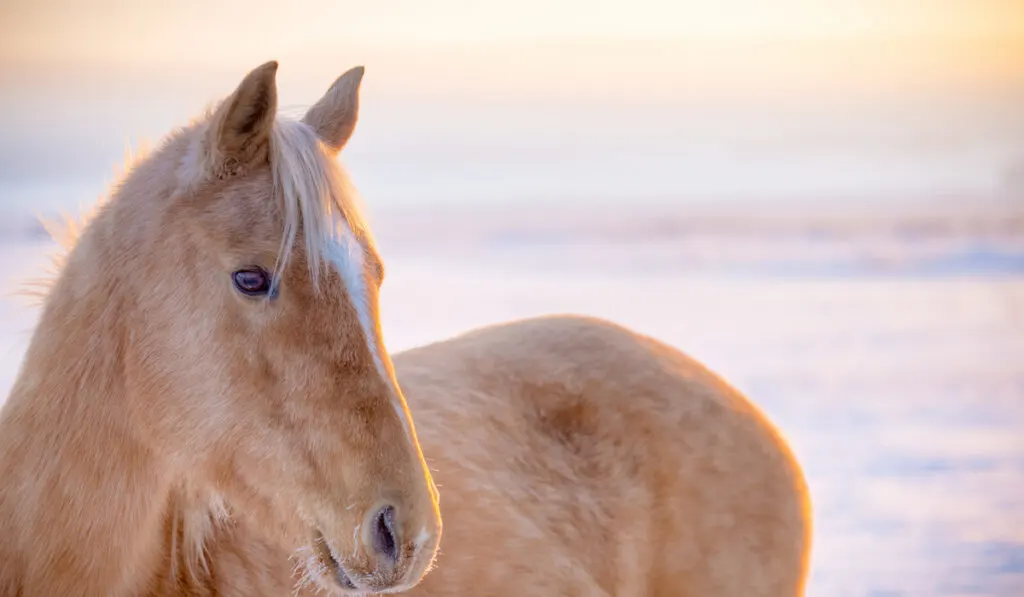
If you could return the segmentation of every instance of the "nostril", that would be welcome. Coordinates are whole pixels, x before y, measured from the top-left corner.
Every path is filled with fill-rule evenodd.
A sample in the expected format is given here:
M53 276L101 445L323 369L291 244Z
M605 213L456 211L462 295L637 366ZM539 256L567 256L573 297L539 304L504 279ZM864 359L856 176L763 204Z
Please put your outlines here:
M391 506L384 506L377 514L374 520L374 526L372 535L373 547L377 553L387 558L393 566L398 561L398 540L395 529L395 509Z

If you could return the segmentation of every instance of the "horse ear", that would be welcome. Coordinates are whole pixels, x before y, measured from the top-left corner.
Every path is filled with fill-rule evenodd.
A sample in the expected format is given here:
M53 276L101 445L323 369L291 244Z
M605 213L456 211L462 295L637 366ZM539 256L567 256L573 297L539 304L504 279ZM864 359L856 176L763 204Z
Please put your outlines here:
M358 119L359 103L359 90L365 67L360 66L348 70L337 79L322 98L308 110L303 120L315 130L318 135L325 143L336 151L340 151L346 144L354 131Z
M249 72L230 97L220 106L215 114L210 132L214 136L210 143L215 149L219 160L237 164L245 163L255 158L258 152L265 149L270 135L277 108L276 74L279 64L275 61L270 61Z

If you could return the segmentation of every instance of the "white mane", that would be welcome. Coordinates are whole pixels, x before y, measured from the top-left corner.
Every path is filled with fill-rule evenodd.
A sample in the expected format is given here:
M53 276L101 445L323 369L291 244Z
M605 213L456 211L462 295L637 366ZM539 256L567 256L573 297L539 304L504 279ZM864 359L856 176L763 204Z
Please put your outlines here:
M362 249L362 243L372 247L373 238L364 216L360 198L340 163L308 124L278 114L273 125L270 144L270 163L277 197L284 209L284 228L276 271L281 272L287 266L295 242L302 231L314 286L318 283L323 261L339 247L345 248L357 262L362 263ZM101 207L112 198L102 194L93 204L82 209L77 217L64 211L59 220L40 219L42 225L59 247L45 276L28 280L23 284L22 294L42 300L62 269L66 258ZM208 109L203 124L192 127L188 134L192 137L182 158L182 169L178 171L180 181L188 186L208 177L208 172L201 173L208 160L197 155L201 151L210 113ZM137 166L152 156L149 146L137 151L127 150L123 164L116 172L114 187ZM172 137L167 144L174 144Z
M275 188L284 208L284 232L276 271L284 271L300 229L304 234L306 253L314 283L317 284L323 259L337 259L337 248L343 249L354 262L363 263L362 246L359 242L372 243L372 237L364 219L358 196L341 166L312 129L304 123L279 116L275 121L271 136L271 164Z

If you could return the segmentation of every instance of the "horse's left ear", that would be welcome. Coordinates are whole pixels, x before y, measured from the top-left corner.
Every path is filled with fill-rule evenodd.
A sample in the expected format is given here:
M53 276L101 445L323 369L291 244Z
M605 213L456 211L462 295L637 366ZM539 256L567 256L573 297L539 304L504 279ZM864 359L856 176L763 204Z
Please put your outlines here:
M276 75L279 64L275 61L270 61L249 72L230 97L224 101L215 114L210 133L210 144L216 153L214 157L216 167L228 167L232 164L245 164L256 158L261 151L265 151L269 139L277 109Z
M351 69L339 77L321 99L309 109L303 120L306 124L310 125L325 143L336 151L340 151L346 144L354 131L358 119L359 103L359 90L365 67L360 66Z

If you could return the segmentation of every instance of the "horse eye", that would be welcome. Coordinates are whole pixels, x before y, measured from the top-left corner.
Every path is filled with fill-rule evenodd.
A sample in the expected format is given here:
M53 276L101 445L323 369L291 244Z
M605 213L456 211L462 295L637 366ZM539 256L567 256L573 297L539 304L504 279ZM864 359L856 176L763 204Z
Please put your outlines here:
M251 296L266 295L270 289L270 276L266 271L257 267L235 271L232 277L235 288L242 293Z

